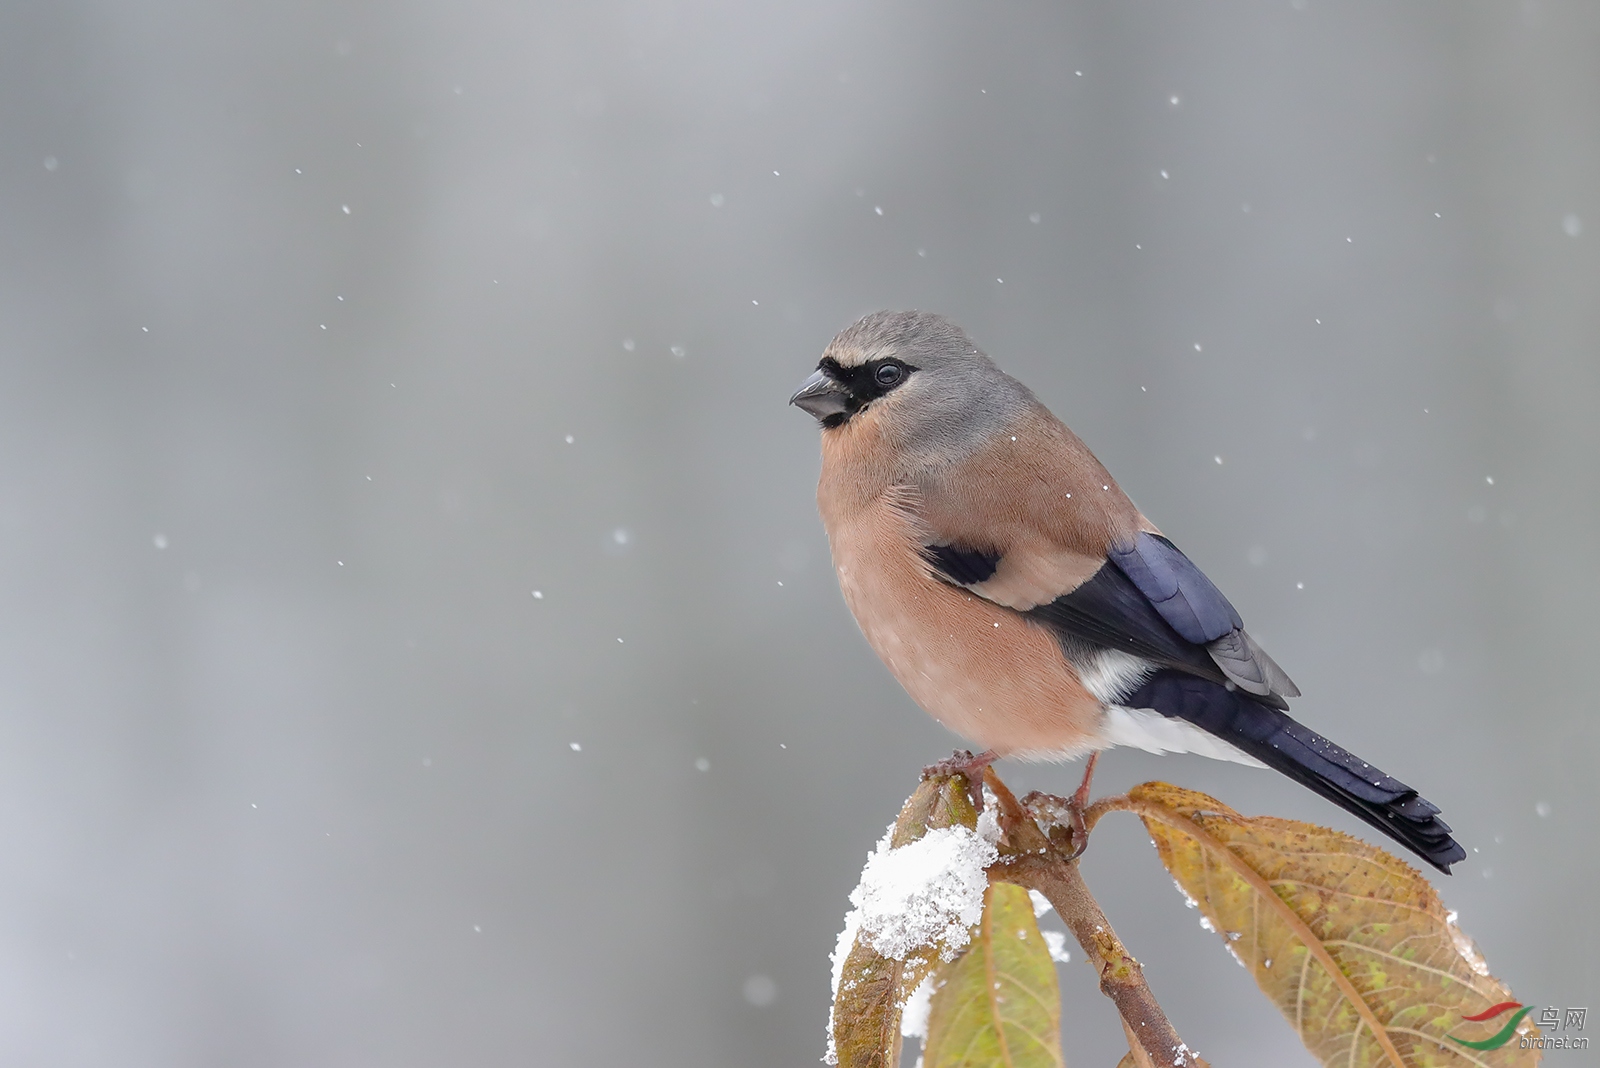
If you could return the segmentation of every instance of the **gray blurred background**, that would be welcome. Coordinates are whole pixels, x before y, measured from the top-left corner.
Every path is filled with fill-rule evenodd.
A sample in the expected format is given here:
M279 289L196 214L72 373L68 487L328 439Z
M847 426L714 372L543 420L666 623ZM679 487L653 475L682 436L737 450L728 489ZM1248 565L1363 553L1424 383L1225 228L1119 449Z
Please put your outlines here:
M784 401L837 329L880 306L949 313L1091 444L1145 511L1215 578L1306 692L1299 716L1440 802L1471 855L1442 891L1520 1000L1563 1007L1596 1003L1594 661L1600 532L1600 5L1571 2L853 3L61 3L0 6L0 1063L28 1066L811 1065L822 1052L830 951L861 862L925 764L955 744L905 698L859 637L838 595L813 500L817 431ZM1133 821L1119 816L1098 832L1085 869L1184 1036L1217 1065L1310 1064L1288 1028L1184 906ZM1193 758L1114 752L1102 766L1106 791L1157 776L1214 793L1235 806L1368 831L1286 779ZM1062 967L1069 1064L1111 1065L1124 1047L1111 1010L1078 962ZM1079 769L1001 767L1015 787L1071 788Z

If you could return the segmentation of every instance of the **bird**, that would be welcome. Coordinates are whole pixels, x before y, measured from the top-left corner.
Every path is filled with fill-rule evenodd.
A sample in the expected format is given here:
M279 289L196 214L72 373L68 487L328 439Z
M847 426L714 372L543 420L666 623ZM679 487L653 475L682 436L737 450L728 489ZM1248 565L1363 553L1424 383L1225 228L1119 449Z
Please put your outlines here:
M949 318L921 311L879 311L840 331L790 402L818 420L822 459L817 498L841 592L866 640L914 701L946 727L987 751L975 760L1071 761L1121 744L1153 752L1186 752L1277 770L1399 842L1442 873L1466 857L1437 808L1411 788L1290 717L1288 700L1301 694L1289 676L1246 631L1238 611L1204 573L1136 507L1088 447L1023 384L1004 372Z

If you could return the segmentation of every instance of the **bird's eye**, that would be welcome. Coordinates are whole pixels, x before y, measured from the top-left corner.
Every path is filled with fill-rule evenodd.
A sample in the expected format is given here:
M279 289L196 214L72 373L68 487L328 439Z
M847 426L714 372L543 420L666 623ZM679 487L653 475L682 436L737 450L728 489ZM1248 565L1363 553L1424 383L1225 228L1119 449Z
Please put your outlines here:
M876 370L874 375L876 383L881 387L887 388L898 384L904 376L905 372L903 366L897 363L890 362L880 365Z

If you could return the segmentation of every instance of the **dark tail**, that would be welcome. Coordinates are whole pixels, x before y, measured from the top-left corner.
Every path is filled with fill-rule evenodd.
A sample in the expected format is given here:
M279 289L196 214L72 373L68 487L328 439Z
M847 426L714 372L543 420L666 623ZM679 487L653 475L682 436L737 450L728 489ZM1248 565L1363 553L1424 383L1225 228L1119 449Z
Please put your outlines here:
M1439 870L1448 874L1450 865L1465 859L1465 851L1450 835L1450 827L1438 818L1439 809L1418 795L1415 790L1384 773L1279 711L1251 699L1248 695L1202 678L1160 671L1120 703L1128 707L1152 709L1166 716L1187 720L1291 778L1397 840Z

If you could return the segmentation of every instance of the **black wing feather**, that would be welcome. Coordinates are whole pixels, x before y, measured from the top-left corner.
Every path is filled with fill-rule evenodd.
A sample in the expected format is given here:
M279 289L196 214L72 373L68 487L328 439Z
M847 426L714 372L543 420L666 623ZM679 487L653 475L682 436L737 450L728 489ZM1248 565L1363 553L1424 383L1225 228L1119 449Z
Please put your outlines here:
M1205 649L1184 639L1121 570L1109 565L1104 565L1088 580L1068 594L1023 613L1050 628L1058 635L1079 639L1106 648L1128 652L1164 666L1176 668L1221 683L1226 678Z
M934 545L924 547L923 555L941 577L956 585L974 585L985 581L995 575L1001 555L991 551L962 548L954 545Z

